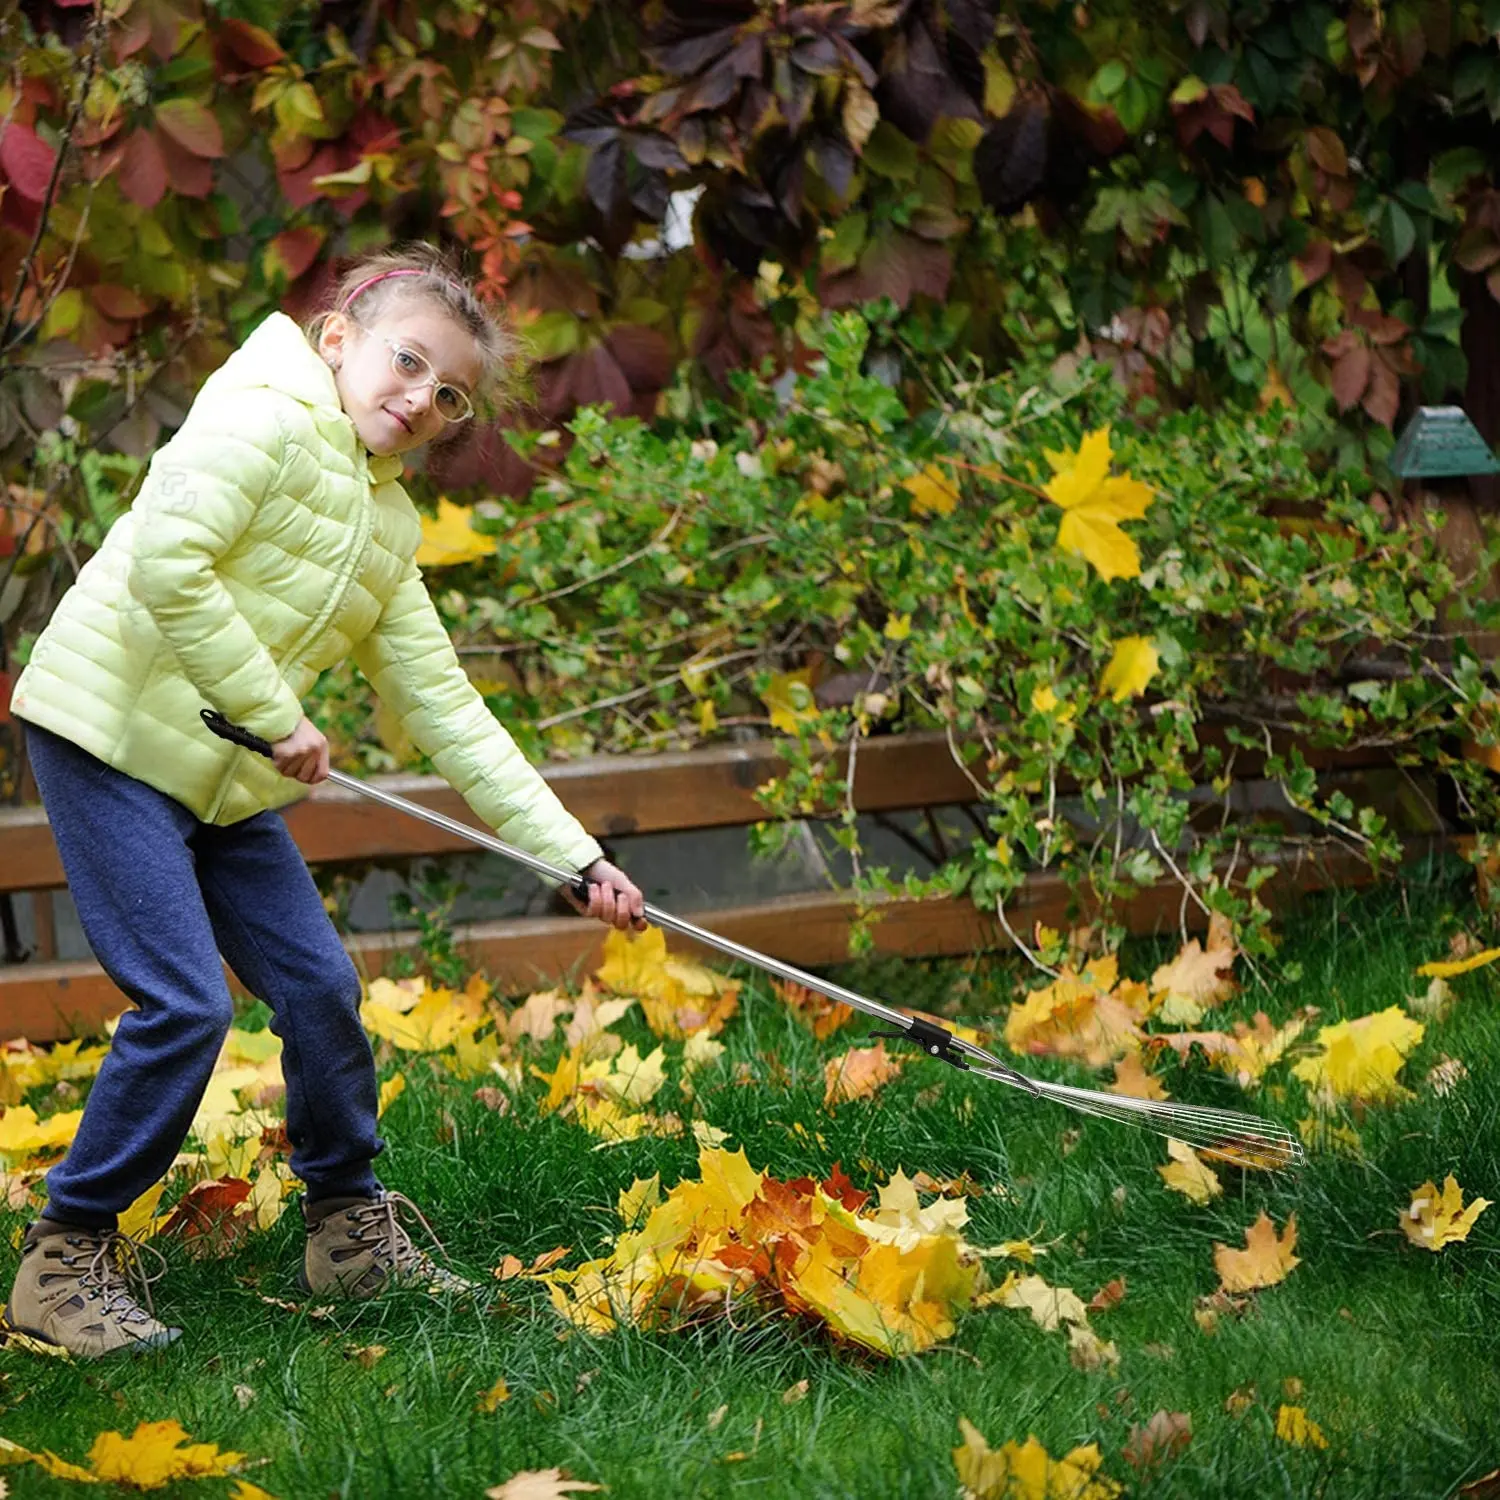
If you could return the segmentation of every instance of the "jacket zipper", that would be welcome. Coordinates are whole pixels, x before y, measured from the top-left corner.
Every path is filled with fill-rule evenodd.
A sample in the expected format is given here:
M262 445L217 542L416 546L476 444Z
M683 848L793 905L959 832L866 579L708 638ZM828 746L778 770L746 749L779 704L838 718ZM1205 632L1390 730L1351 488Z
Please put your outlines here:
M375 505L367 458L361 452L360 475L364 485L364 501L360 508L355 541L349 550L348 561L324 606L297 640L278 657L272 656L278 671L295 660L324 630L346 598L350 586L364 558L372 534ZM231 792L236 776L237 758L232 758L205 821L215 823Z

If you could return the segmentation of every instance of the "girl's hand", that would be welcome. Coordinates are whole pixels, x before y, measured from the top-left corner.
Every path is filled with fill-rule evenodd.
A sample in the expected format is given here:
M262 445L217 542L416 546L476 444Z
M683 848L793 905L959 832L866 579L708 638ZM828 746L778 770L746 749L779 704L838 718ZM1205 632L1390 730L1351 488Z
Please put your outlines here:
M329 772L329 747L325 737L305 715L290 736L272 744L272 761L282 774L310 785L325 780Z
M644 931L649 925L643 917L644 896L624 872L606 860L600 859L583 871L581 878L589 883L589 900L585 906L565 886L564 895L581 914L598 919L619 930Z

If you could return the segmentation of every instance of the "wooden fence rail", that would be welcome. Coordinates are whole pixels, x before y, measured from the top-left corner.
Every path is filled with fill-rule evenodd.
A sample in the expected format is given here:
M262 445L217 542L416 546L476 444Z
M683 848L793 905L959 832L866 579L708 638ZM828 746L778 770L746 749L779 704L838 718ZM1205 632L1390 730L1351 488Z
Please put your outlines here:
M748 825L763 816L754 789L787 769L774 740L649 756L603 757L544 766L542 774L596 837ZM309 864L439 855L473 848L456 836L337 788L319 787L285 815ZM21 1036L44 1041L98 1030L126 1001L92 962L33 962L0 967L0 1039ZM857 754L854 802L860 813L889 812L975 801L975 786L941 734L910 734L866 741ZM525 989L592 962L605 934L600 926L567 916L483 922L460 927L454 935L467 956L509 990ZM694 915L695 922L803 966L833 962L845 957L853 904L836 893L818 892ZM876 949L885 953L936 956L1007 946L1000 924L964 900L892 901L875 928ZM41 807L0 810L0 892L57 890L66 883ZM1362 880L1361 863L1338 856L1324 862L1289 862L1272 885L1283 898L1304 890ZM1014 921L1029 929L1037 919L1054 926L1065 917L1069 892L1054 875L1039 875L1018 895ZM464 802L438 777L401 775L378 778L380 786L461 820L472 821ZM1177 923L1183 893L1174 882L1139 894L1121 916L1135 932ZM355 935L346 944L364 972L372 976L417 945L415 933ZM1390 764L1380 748L1306 756L1322 769L1366 769ZM1246 778L1262 771L1264 758L1239 751L1235 773Z

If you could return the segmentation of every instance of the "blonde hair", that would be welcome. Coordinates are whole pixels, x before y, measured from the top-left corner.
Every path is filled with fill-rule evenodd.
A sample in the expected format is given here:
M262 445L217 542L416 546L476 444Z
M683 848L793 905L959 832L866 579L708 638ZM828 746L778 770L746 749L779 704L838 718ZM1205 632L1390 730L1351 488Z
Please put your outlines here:
M361 322L376 319L400 301L422 299L437 305L473 337L480 352L482 373L473 397L477 415L488 417L509 404L516 383L521 345L504 315L482 302L462 272L442 249L424 242L413 242L355 260L342 275L333 290L332 303L312 318L304 330L315 344L327 317L334 312L347 312Z

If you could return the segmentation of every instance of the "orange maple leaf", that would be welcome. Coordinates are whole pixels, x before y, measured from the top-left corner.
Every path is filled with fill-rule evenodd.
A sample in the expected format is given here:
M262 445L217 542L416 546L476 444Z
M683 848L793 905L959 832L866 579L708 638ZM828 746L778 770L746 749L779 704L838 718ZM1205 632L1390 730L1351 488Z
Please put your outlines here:
M1236 1250L1216 1241L1214 1248L1214 1262L1221 1279L1221 1289L1226 1292L1241 1292L1274 1285L1283 1280L1301 1260L1292 1253L1296 1243L1296 1215L1291 1215L1279 1238L1272 1220L1262 1211L1246 1233L1246 1249Z

